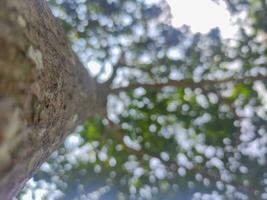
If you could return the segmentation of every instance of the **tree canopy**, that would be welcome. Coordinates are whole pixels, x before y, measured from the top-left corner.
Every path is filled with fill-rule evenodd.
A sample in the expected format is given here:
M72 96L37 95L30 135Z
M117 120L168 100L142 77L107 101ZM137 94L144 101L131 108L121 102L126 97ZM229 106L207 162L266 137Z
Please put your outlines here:
M171 26L170 21L171 17L168 5L165 1L159 1L155 4L140 0L49 0L54 14L60 21L74 50L95 79L108 90L109 95L107 100L103 97L105 107L101 113L77 128L76 132L67 138L64 144L39 171L27 185L19 198L28 193L35 195L39 189L46 190L45 199L206 199L267 199L267 122L267 56L267 5L265 0L225 0L231 13L238 18L237 22L239 29L235 39L223 39L217 27L206 34L192 33L187 25L178 29Z

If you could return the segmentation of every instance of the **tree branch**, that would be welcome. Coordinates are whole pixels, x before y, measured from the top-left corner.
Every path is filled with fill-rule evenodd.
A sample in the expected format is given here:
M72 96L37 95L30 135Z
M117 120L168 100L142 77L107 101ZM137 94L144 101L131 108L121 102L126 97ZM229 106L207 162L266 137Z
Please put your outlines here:
M250 81L263 80L267 80L267 77L262 75L257 75L259 76L247 76L239 78L236 78L232 77L224 79L218 80L202 80L198 82L195 81L191 79L175 80L171 80L165 83L156 83L152 84L148 83L139 83L131 84L127 86L114 88L110 90L110 94L116 94L123 91L128 91L136 89L142 87L140 88L155 90L160 90L165 87L169 86L171 87L184 88L188 87L191 88L195 88L214 87L215 85L219 85L224 83L233 82L237 83L239 82Z

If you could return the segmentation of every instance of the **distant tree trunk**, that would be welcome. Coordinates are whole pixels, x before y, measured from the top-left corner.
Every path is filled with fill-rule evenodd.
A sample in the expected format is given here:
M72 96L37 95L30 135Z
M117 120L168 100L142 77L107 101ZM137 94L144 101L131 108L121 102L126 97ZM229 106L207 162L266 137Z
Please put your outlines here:
M66 136L79 124L88 117L105 110L105 104L106 96L101 93L104 90L88 74L70 48L62 30L58 25L49 8L45 0L2 0L0 7L0 200L7 200L12 199L21 189L34 172L62 142Z

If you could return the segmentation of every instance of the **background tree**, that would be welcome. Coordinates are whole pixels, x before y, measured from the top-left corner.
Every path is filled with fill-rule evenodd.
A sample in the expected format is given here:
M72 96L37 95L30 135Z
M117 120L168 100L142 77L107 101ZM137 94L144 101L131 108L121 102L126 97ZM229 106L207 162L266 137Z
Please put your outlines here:
M108 105L96 116L87 121L84 126L66 140L65 145L54 154L49 162L44 164L26 188L25 192L41 188L56 191L45 196L57 199L84 199L98 195L100 199L178 199L200 199L204 198L219 199L267 199L266 186L267 179L266 168L266 105L267 101L266 88L266 4L264 0L225 1L233 15L245 14L245 18L240 18L238 36L234 39L228 40L222 39L218 29L214 29L205 35L191 33L187 26L176 29L169 25L170 18L169 9L164 0L157 4L149 4L143 1L111 0L98 1L90 0L76 1L66 0L64 1L50 1L54 13L60 20L76 52L84 63L91 69L91 73L102 87L103 94L109 94L108 98L98 98Z

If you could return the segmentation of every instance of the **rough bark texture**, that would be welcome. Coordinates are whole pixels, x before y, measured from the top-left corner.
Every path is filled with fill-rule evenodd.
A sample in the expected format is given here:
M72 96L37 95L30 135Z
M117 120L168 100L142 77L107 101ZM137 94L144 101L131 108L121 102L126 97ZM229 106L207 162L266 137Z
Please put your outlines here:
M99 102L105 102L98 98L101 97L106 98L97 92L99 87L82 66L66 41L63 32L52 15L45 0L2 0L0 8L0 199L9 200L18 193L25 183L40 164L46 160L53 150L59 146L67 134L87 117L96 113L102 112L97 108L104 108Z

